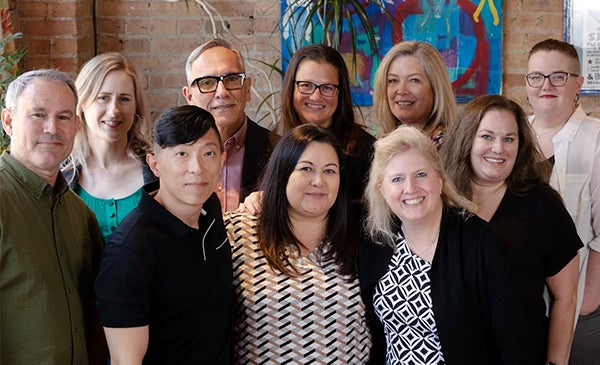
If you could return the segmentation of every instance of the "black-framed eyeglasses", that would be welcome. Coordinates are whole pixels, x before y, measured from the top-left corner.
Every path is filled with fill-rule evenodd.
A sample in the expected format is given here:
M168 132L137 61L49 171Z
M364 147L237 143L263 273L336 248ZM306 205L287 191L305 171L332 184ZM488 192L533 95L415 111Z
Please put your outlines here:
M208 93L215 92L217 89L219 81L223 83L224 87L228 90L238 90L242 88L246 77L245 73L230 73L225 75L219 76L206 76L197 78L191 82L191 86L196 85L201 93Z
M577 77L580 75L576 74L567 72L557 71L547 75L537 72L529 73L525 75L526 80L530 87L539 88L544 84L546 78L548 79L551 85L555 87L559 87L563 86L568 82L569 76Z
M298 89L301 94L310 95L314 93L316 89L320 89L319 90L322 96L330 97L338 95L339 87L340 86L331 84L324 84L318 85L311 82L305 81L296 81L295 83Z

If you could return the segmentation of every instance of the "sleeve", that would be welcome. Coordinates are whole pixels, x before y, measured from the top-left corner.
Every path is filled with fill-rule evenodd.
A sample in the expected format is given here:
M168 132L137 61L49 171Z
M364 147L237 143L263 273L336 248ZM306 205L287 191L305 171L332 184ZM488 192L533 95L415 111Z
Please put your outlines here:
M594 154L594 160L592 170L592 174L590 182L591 210L593 238L589 243L589 248L600 253L600 141L598 141Z
M89 296L84 303L86 313L87 329L87 347L90 364L106 364L108 357L108 350L106 341L99 317L99 311L97 306L97 302L93 287L93 279L89 284ZM91 239L92 239L92 279L97 277L99 270L100 263L104 242L100 230L92 212L91 211L88 225Z
M100 271L95 283L101 322L106 327L115 327L120 328L144 326L149 324L150 320L151 302L154 284L154 261L148 244L149 240L144 240L138 236L130 235L120 242L121 236L119 230L113 233L103 253L100 266Z
M575 225L560 196L556 191L549 187L542 190L544 194L540 196L544 204L538 204L541 210L537 213L544 218L541 220L545 225L539 229L542 239L545 243L543 246L546 250L543 261L545 276L550 277L555 275L559 272L577 255L577 251L583 246L583 244L577 232Z

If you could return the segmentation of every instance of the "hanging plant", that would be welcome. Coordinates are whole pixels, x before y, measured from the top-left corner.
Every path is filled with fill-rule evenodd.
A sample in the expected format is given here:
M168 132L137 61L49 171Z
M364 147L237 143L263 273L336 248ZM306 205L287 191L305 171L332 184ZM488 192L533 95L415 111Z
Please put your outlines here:
M350 46L353 66L356 66L357 55L359 47L358 41L359 35L366 37L371 57L378 57L378 46L377 33L369 19L366 9L369 5L373 5L390 19L392 19L385 7L385 2L392 3L388 0L282 0L282 5L287 5L282 16L282 29L291 32L292 46L288 54L293 54L295 50L301 47L306 43L319 43L326 44L339 50L346 32ZM320 28L319 32L315 31Z

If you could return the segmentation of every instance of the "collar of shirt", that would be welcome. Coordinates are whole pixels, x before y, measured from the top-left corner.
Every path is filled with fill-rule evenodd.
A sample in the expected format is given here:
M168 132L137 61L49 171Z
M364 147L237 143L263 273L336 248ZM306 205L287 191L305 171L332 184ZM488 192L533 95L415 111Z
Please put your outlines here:
M227 159L229 159L231 155L237 153L244 145L246 137L247 129L247 116L243 123L238 130L238 131L225 141L223 141L223 148L228 154Z
M181 239L190 232L196 232L202 229L206 229L207 225L202 223L205 220L212 221L216 216L221 214L217 196L213 193L202 206L202 210L198 220L200 229L195 229L187 225L175 216L157 201L153 198L159 185L159 181L145 186L143 190L143 196L138 206L141 211L146 214L173 237Z
M239 199L242 183L242 174L246 137L248 122L247 118L237 132L224 142L223 149L227 152L227 156L222 168L220 178L220 182L217 191L224 212L237 209L239 204Z
M69 188L64 178L61 173L58 173L54 188L43 179L32 171L28 169L18 161L13 158L6 150L1 156L0 169L4 169L8 173L18 180L38 199L44 195L51 197L53 193L60 196L67 192Z

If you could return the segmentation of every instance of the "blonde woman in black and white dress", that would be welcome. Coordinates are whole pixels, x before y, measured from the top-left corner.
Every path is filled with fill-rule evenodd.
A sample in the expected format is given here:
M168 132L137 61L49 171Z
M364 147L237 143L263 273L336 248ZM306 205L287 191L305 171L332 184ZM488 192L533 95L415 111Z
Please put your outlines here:
M359 279L373 338L372 364L531 364L543 363L539 353L530 349L538 347L542 337L536 330L528 309L519 302L522 290L512 275L517 275L502 241L485 222L474 214L474 204L459 194L445 175L435 146L425 134L415 127L401 125L385 137L377 141L366 194L368 204L367 225L369 237L361 246L358 256Z

